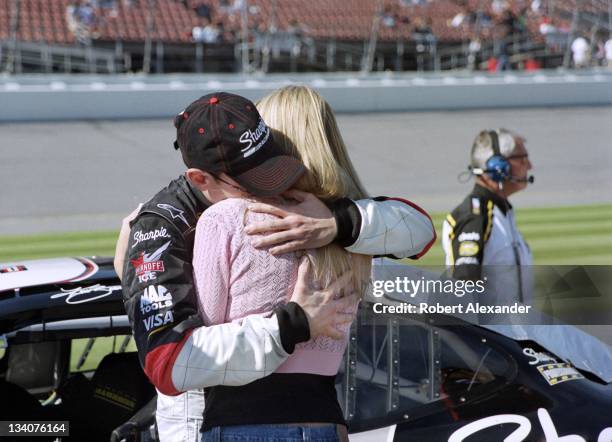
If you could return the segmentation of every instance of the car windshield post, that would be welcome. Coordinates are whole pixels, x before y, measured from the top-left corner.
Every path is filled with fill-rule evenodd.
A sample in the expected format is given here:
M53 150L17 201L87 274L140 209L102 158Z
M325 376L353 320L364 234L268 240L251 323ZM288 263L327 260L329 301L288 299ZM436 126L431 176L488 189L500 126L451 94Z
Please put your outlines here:
M124 353L126 349L129 344L131 337L131 335L126 335L123 340L119 348L118 353Z
M387 334L386 338L387 350L388 383L387 387L387 411L392 412L397 410L399 405L399 368L400 358L399 327L397 319L389 319L387 323Z
M85 346L82 353L76 366L76 370L79 370L84 364L95 342L95 338L89 338L86 345Z
M428 394L427 395L429 402L439 398L440 394L441 380L441 368L440 364L441 358L441 347L440 338L438 330L431 326L426 326L428 334L429 358L428 362L429 382Z

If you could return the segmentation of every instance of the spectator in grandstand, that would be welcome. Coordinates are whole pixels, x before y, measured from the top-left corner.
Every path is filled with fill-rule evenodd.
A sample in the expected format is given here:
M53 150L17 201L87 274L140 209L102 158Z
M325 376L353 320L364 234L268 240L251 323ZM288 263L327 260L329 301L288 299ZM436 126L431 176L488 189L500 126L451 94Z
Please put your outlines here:
M393 10L389 5L388 5L383 8L381 22L385 27L390 28L395 28L397 24L396 15Z
M203 34L203 30L205 25L206 24L202 22L201 21L199 26L194 26L192 29L192 38L195 43L203 42L204 39Z
M307 48L312 48L314 44L314 39L310 35L311 30L308 26L296 19L291 19L287 28L288 38L286 42L287 45L291 45L291 50L295 55L299 54L303 45Z
M515 18L515 31L521 35L526 35L528 30L528 24L527 26L529 15L530 15L528 6L524 5L519 11Z
M502 37L495 40L494 44L496 60L496 72L504 71L513 69L510 63L509 52L509 43L505 37Z
M457 28L461 28L466 33L471 33L472 27L477 24L481 28L485 28L491 26L491 16L484 11L473 7L466 3L460 3L461 10L451 19L447 21L447 26Z
M491 297L496 296L498 301L521 301L529 299L531 277L529 268L532 264L531 252L516 225L513 208L508 199L512 195L525 189L534 179L528 174L532 167L525 144L525 138L506 129L482 130L475 138L471 150L469 171L476 177L475 186L465 199L448 215L443 223L442 244L446 257L446 264L452 272L454 278L468 280L478 280L487 277L495 291L491 293Z
M610 34L608 40L605 42L604 47L607 67L612 70L612 34Z
M77 6L74 13L77 20L85 26L91 28L96 24L96 14L94 6L90 2L86 2Z
M294 18L289 21L287 28L287 32L297 37L298 38L302 38L310 32L309 28L298 20Z
M540 34L545 36L550 33L557 32L557 28L552 24L552 20L548 17L546 16L542 16L540 20L539 26L539 30Z
M579 34L573 41L571 45L572 56L574 67L579 69L588 67L590 63L591 49L590 45L586 38Z
M510 8L510 6L507 0L492 0L491 3L491 8L492 12L496 15L500 15L502 14Z
M498 22L498 24L504 28L504 31L507 37L511 37L517 34L521 34L524 30L522 25L521 20L512 10L513 9L508 8L501 13Z
M211 22L212 18L212 12L211 8L206 2L202 1L200 1L195 5L193 9L197 16L201 18L205 19L209 22Z
M195 42L200 42L209 44L218 43L220 40L222 35L222 31L216 23L210 22L203 18L202 18L199 26L194 27L192 30L192 37Z
M232 13L234 12L229 0L220 0L218 6L218 12L221 14L227 14Z
M468 23L469 19L469 15L466 10L462 10L455 15L447 22L447 26L456 28L461 27Z
M470 40L468 47L468 70L476 70L478 61L478 56L480 52L482 47L480 38L476 37Z
M596 66L604 66L606 65L605 61L606 57L605 50L605 43L603 39L602 38L598 38L596 42L595 54L595 58Z
M481 29L486 29L491 28L494 24L494 19L486 10L482 9L472 9L473 23L478 25Z
M431 18L424 19L420 17L416 17L414 24L414 27L412 35L413 40L417 43L416 49L418 53L419 52L433 51L437 42L437 40L433 32Z
M552 19L546 16L542 16L539 23L539 33L545 37L546 45L548 48L554 51L559 51L562 47L566 45L567 39L567 29L563 28L559 28Z
M79 3L75 4L70 4L66 7L65 14L65 18L69 31L76 36L78 23L75 16L75 10L78 4Z
M416 17L414 20L413 38L416 40L428 40L433 34L431 18L427 18L427 21L421 17Z
M597 26L594 26L591 31L591 35L593 35L595 42L594 49L593 47L594 52L595 66L606 67L606 51L605 46L607 34L599 30Z
M466 15L462 12L460 12L455 15L449 20L448 20L447 24L449 27L453 27L455 28L459 27L463 24L466 17Z
M82 44L91 44L92 29L97 21L95 11L90 2L82 1L77 1L76 3L68 5L66 9L66 20L68 28L74 35L77 41Z

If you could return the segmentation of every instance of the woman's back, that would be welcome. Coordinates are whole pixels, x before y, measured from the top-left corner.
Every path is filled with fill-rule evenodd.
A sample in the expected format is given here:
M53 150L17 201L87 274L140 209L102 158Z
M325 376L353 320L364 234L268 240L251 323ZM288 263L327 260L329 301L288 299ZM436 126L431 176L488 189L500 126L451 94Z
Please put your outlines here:
M247 223L273 219L272 215L251 212L247 210L249 201L241 198L232 198L221 201L205 211L198 222L194 247L194 272L200 312L207 325L236 321L252 314L272 314L275 307L288 301L295 286L300 257L294 252L275 256L265 250L255 249L243 229ZM332 376L337 373L347 341L321 337L298 345L294 352L276 373L303 373ZM311 259L316 260L315 253L309 253ZM344 329L348 334L348 326Z

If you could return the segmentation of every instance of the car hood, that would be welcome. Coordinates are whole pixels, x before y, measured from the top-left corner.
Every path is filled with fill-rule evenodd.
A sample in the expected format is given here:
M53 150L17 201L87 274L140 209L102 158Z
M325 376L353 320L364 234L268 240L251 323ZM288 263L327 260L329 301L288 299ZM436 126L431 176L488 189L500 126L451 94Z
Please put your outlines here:
M7 290L12 290L17 288L22 289L27 287L40 286L61 282L85 280L99 271L99 265L93 260L88 258L50 258L52 259L29 260L4 263L0 263L0 292Z

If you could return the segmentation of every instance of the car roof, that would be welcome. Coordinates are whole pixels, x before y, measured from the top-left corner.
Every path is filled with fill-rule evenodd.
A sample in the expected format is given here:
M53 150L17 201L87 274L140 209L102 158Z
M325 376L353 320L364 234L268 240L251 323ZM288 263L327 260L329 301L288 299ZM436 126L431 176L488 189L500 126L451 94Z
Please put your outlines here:
M120 282L113 268L111 258L97 258L61 258L21 261L0 264L0 334L5 333L34 324L43 324L48 322L114 315L125 315L122 299L122 292Z

